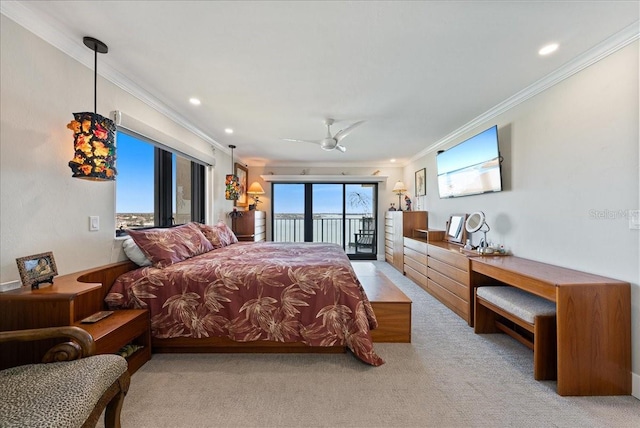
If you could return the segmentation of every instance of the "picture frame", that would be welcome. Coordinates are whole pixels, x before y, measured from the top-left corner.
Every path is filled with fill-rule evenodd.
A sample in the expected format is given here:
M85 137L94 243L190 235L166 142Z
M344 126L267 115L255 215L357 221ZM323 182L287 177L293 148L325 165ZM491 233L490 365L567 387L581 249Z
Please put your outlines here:
M415 196L426 196L426 168L423 168L415 172Z
M239 185L238 195L238 199L234 201L234 206L243 207L248 206L248 197L247 193L248 185L247 187L248 170L245 166L239 163L234 163L234 174L238 177Z
M21 281L23 286L31 286L32 289L38 289L41 283L49 283L53 284L53 277L59 274L58 273L56 263L52 252L46 252L18 258L16 260Z
M465 225L467 214L452 214L449 219L446 225L445 238L444 240L453 243L462 245L465 241L466 237L466 230Z

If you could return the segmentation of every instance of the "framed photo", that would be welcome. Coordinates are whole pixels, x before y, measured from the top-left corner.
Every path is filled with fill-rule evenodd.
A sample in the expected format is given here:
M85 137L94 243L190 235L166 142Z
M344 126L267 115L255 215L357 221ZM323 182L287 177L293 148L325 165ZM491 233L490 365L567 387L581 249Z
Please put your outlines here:
M238 177L239 183L238 199L234 201L234 206L246 207L248 204L247 186L248 170L246 167L239 163L235 163L235 169L234 174Z
M426 195L426 167L415 172L415 192L416 196L422 196Z
M58 274L54 258L52 252L46 252L16 259L20 276L23 286L29 285L33 288L39 288L39 283L49 283L53 284L53 277Z

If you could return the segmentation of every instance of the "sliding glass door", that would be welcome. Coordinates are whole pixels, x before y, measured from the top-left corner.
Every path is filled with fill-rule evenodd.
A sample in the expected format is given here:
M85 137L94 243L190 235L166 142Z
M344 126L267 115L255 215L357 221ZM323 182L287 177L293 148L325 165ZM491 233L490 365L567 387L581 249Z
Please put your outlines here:
M377 223L375 214L377 210L377 184L343 183L273 183L273 209L272 222L273 240L277 242L320 242L335 243L343 247L352 259L375 259L377 243Z

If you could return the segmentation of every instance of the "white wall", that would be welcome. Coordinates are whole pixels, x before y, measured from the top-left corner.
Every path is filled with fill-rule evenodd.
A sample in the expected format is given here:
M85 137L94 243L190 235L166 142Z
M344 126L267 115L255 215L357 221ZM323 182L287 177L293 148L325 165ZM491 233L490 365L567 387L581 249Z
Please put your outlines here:
M455 144L493 125L498 124L505 192L452 199L438 199L435 152L423 157L405 169L405 179L409 182L414 170L427 167L427 206L431 227L443 229L450 214L484 211L491 229L487 239L501 244L518 256L628 281L632 284L632 346L635 393L640 399L640 294L640 230L629 230L628 218L618 213L639 209L639 46L636 42L468 133ZM478 243L481 236L474 236L474 244Z
M117 261L122 258L119 241L114 240L115 182L94 182L71 178L71 171L67 164L73 156L72 132L66 128L74 112L93 110L93 70L84 66L2 15L1 19L0 74L1 93L0 104L0 283L19 279L15 258L46 251L53 251L59 273L64 274ZM98 84L98 114L107 115L113 110L121 110L173 137L211 154L210 145L114 85L99 77ZM217 220L219 211L228 211L231 206L223 196L224 170L220 167L212 174L209 219ZM88 216L100 216L100 231L88 232ZM229 157L218 150L216 154L218 165L229 165ZM94 55L88 48L87 55Z

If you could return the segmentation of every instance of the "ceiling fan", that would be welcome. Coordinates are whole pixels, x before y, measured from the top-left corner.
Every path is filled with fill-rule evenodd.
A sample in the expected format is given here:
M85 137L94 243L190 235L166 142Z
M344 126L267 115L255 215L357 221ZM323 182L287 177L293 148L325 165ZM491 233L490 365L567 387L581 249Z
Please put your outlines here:
M324 122L327 127L327 136L320 140L310 140L288 139L284 139L285 141L300 142L318 144L323 150L330 151L336 149L342 152L346 152L346 147L340 144L341 140L345 138L352 130L363 123L365 121L359 121L354 123L346 128L339 131L333 136L331 135L330 126L334 123L334 119L328 118Z

